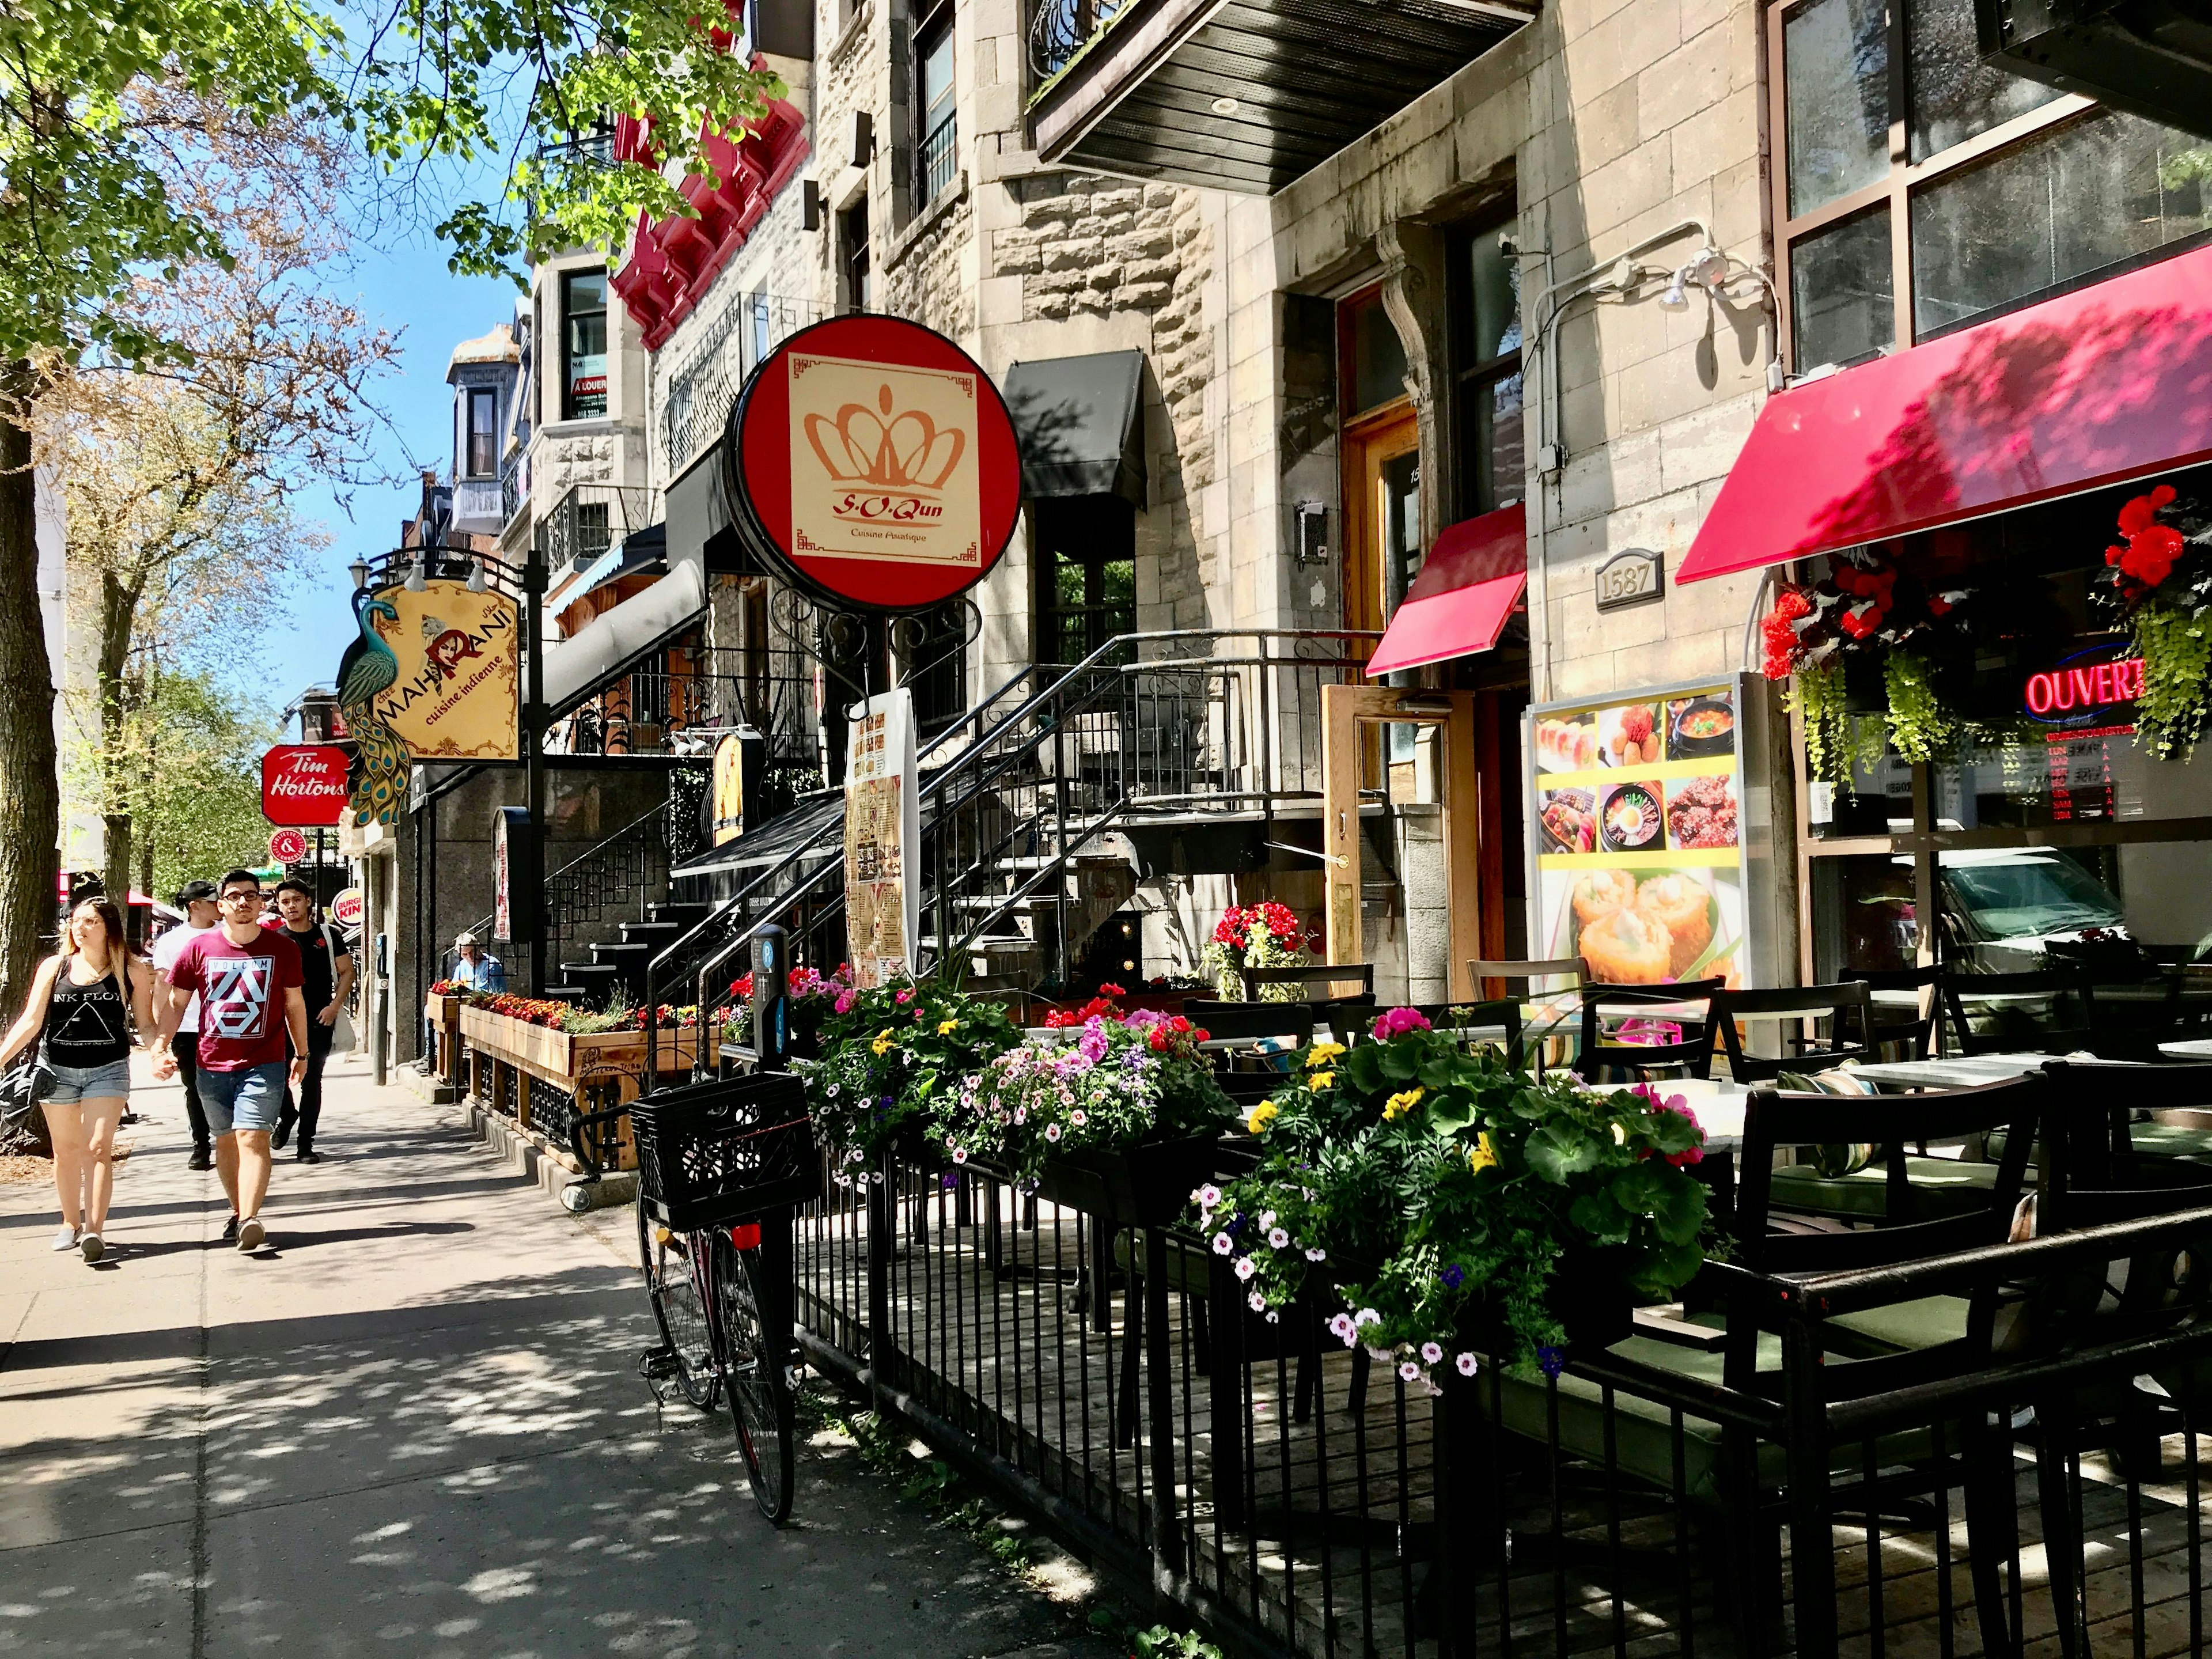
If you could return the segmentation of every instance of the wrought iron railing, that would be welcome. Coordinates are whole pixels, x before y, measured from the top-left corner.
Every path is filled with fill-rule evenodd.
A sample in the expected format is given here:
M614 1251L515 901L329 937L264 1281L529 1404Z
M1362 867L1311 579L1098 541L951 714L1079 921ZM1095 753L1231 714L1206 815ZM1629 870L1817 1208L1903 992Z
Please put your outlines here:
M768 352L800 328L822 319L828 313L817 302L799 297L758 293L742 296L722 310L686 348L666 374L662 400L662 441L668 477L680 473L720 434L744 379Z
M924 137L919 155L920 195L924 205L933 201L951 185L957 171L957 111L948 112Z
M530 461L526 441L507 458L501 471L501 514L503 525L511 525L518 514L528 506L530 493Z
M1267 1322L1210 1242L1165 1224L1181 1194L1142 1216L1047 1183L895 1156L873 1180L848 1178L798 1219L795 1309L808 1361L1130 1583L1150 1583L1237 1651L1318 1659L1563 1659L1577 1655L2100 1654L2153 1658L2205 1651L2202 1445L2212 1400L2212 1329L2200 1288L2142 1320L2074 1316L1997 1356L1931 1358L1918 1384L1851 1398L1852 1320L1938 1305L1916 1298L2009 1294L2027 1309L2081 1308L2082 1289L2202 1249L2211 1211L1808 1281L1735 1274L1729 1312L1769 1334L1755 1378L1698 1363L1714 1328L1685 1322L1619 1348L1571 1343L1540 1370L1473 1337L1474 1374L1443 1365L1441 1389L1340 1341L1323 1324L1342 1300L1323 1291ZM1188 1186L1234 1161L1227 1146L1210 1163L1162 1173Z
M1125 0L1037 0L1031 18L1030 41L1031 65L1036 78L1042 82L1057 74L1101 30L1110 24L1124 6Z
M605 553L617 542L661 520L661 491L648 487L581 482L572 486L536 526L538 542L548 568L557 574L563 563L581 566Z
M1285 797L1318 796L1322 783L1321 690L1358 678L1375 635L1346 632L1200 630L1120 636L1075 666L1024 668L921 750L921 846L910 866L922 882L917 966L964 975L997 951L1014 953L1025 981L1066 979L1082 920L1076 863L1109 831L1144 811L1271 813ZM647 995L712 998L723 970L741 959L758 927L772 923L787 928L791 961L825 968L845 958L842 816L832 816L709 918L655 958L647 973Z

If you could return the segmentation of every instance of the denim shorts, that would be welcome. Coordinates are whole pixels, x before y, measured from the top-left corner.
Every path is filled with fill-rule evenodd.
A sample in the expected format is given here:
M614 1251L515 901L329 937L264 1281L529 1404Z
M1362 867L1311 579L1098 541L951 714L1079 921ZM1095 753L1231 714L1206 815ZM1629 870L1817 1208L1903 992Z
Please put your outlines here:
M130 1060L126 1058L86 1068L50 1062L54 1081L44 1096L45 1102L58 1105L73 1105L89 1100L129 1097L131 1078Z
M216 1136L237 1131L267 1131L274 1128L285 1097L286 1063L276 1062L219 1072L204 1067L198 1072L198 1092L210 1132Z

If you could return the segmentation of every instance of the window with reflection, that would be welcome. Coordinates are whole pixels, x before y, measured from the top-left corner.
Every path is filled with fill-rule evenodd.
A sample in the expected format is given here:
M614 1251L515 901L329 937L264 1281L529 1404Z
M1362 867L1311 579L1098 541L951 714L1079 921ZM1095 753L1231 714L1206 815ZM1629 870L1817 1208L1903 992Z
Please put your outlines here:
M1796 0L1770 13L1773 119L1787 152L1775 186L1792 368L1799 375L1911 344L2212 238L2212 146L2202 138L2095 106L1981 63L1972 0Z
M1451 300L1454 320L1450 341L1456 390L1462 516L1468 516L1512 504L1522 497L1525 471L1522 410L1520 260L1504 251L1514 231L1510 219L1462 237L1455 250Z

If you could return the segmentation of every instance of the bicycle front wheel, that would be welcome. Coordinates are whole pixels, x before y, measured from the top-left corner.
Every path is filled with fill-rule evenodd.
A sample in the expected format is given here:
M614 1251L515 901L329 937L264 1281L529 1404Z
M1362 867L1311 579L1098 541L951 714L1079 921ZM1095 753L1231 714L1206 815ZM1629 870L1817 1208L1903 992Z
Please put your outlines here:
M678 1387L688 1401L702 1412L713 1411L717 1401L718 1377L708 1310L700 1287L705 1262L695 1260L695 1251L703 1235L672 1233L653 1223L641 1201L637 1207L640 1250L654 1314L665 1346L672 1352Z
M725 1228L714 1233L715 1297L723 1335L728 1401L757 1505L767 1520L780 1526L788 1516L793 1500L793 1404L787 1369L787 1324L780 1334L774 1310L785 1305L766 1268L761 1248L738 1249Z

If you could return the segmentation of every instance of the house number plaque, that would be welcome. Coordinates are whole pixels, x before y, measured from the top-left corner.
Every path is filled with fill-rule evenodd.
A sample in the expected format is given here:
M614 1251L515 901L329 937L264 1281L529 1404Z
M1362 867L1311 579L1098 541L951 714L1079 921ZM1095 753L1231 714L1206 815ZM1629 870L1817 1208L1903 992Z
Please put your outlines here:
M1631 548L1610 556L1595 571L1595 605L1601 611L1631 606L1660 599L1664 592L1664 574L1662 554L1652 550Z

